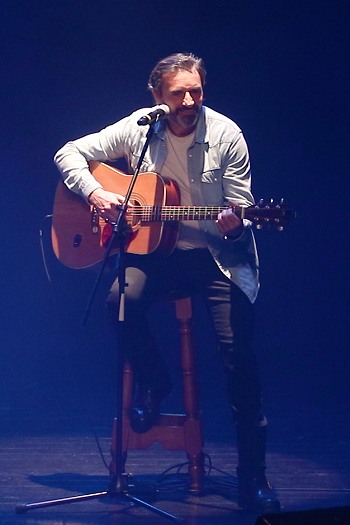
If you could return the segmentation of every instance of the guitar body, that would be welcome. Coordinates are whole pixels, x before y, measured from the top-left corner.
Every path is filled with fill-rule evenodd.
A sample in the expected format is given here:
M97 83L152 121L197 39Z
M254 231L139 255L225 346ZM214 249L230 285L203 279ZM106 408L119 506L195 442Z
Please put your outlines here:
M105 255L105 250L112 233L112 227L105 220L98 216L93 207L87 204L82 198L70 191L61 180L57 186L54 202L51 238L54 253L61 263L68 267L78 269L91 267L102 261ZM148 254L154 252L166 255L172 252L176 244L179 224L175 221L143 223L141 219L137 220L128 218L126 213L126 238L125 252L139 254ZM154 206L179 205L179 191L174 181L166 179L155 173L143 173L138 176L130 199L132 203L142 206ZM90 162L90 169L97 181L101 183L105 190L125 195L129 187L131 176L105 164L97 162ZM119 250L118 244L112 248L110 255L118 254Z

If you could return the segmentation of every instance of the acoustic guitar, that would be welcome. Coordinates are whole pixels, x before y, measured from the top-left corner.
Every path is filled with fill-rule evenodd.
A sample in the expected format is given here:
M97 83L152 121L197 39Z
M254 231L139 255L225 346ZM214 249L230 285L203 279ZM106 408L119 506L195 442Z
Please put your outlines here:
M170 254L175 247L178 234L179 221L194 220L216 220L218 214L228 206L181 206L179 192L176 182L151 172L139 174L130 199L133 205L125 214L125 252L137 254L147 254L155 252L165 255ZM51 237L53 249L56 256L63 265L76 269L88 268L95 265L104 259L106 249L113 234L113 225L99 216L96 209L66 187L63 182L59 181L55 194ZM232 207L235 214L241 218L249 219L258 228L269 226L282 230L287 222L295 216L295 212L288 208L283 202L264 204L261 200L260 203L249 207ZM111 166L94 161L89 163L91 172L105 190L125 195L129 187L131 176ZM119 252L118 243L110 250L110 256Z

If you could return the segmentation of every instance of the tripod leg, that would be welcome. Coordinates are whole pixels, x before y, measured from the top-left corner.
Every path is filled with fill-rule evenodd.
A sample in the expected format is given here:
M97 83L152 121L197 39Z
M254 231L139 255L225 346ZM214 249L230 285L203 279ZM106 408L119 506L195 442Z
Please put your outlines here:
M158 514L168 518L176 522L176 523L180 523L184 522L184 519L171 514L157 507L153 506L146 502L128 494L126 494L126 497L137 504L143 506L148 509L157 513Z
M57 499L31 503L27 504L23 504L17 505L15 509L17 514L23 514L29 510L41 508L58 505L64 504L72 502L80 501L102 497L108 495L107 490L102 492L75 496L64 498Z
M17 514L23 514L30 510L40 509L42 508L60 505L104 497L110 495L108 491L106 491L96 493L80 495L70 497L31 503L27 504L21 504L16 506L15 510ZM133 503L146 508L177 523L182 523L184 520L161 509L152 505L145 501L130 495L128 493L124 493L117 503L124 503L128 502L132 505Z

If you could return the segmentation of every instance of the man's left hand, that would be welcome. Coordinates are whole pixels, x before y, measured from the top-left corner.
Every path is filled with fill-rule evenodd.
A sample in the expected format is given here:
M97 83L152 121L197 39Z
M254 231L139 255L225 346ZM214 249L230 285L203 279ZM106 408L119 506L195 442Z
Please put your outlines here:
M234 212L231 207L230 207L220 212L216 221L217 226L220 233L227 236L232 237L238 238L243 232L244 228L243 220L237 216ZM229 204L237 208L237 205L231 202Z

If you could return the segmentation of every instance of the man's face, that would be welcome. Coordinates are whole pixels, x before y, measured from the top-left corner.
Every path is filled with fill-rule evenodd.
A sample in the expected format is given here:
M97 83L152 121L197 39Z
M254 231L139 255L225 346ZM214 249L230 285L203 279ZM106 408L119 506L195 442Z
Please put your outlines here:
M153 90L153 95L157 104L166 104L170 107L171 111L168 117L168 124L171 132L178 136L185 136L192 133L197 123L203 100L203 89L201 79L197 70L194 69L190 71L182 70L175 72L171 72L163 74L161 91L157 91Z

